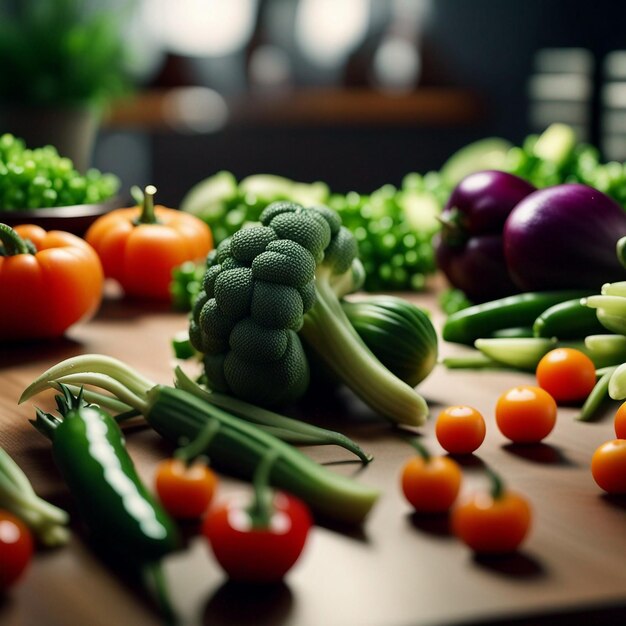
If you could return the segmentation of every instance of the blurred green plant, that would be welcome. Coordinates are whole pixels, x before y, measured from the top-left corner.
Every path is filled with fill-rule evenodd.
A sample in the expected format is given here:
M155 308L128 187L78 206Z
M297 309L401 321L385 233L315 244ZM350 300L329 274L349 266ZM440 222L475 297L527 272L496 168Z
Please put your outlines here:
M0 101L13 104L42 105L101 104L126 92L130 85L127 69L126 49L121 32L126 12L117 5L113 7L107 3L90 3L83 0L0 0ZM124 6L130 10L135 2L127 2Z

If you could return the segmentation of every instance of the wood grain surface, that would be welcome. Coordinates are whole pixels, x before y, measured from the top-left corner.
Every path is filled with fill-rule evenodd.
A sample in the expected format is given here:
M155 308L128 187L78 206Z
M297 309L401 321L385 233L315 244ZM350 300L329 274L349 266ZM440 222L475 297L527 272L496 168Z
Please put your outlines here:
M594 424L575 421L576 408L560 408L556 428L543 444L521 447L508 444L495 426L493 411L498 396L513 385L534 382L531 375L496 371L449 371L439 366L419 388L431 407L431 420L419 431L433 451L441 452L434 436L434 417L447 404L469 404L484 412L488 429L486 440L476 454L463 461L465 492L488 487L483 464L496 467L511 487L527 495L534 509L534 526L520 553L504 558L477 559L450 534L446 518L414 517L401 495L398 481L400 469L413 451L385 424L347 393L332 397L307 401L300 415L318 424L344 431L376 457L365 469L341 449L316 447L305 450L315 459L381 490L381 499L362 528L349 530L316 525L299 563L280 586L254 590L227 582L201 539L188 527L188 547L167 559L164 567L181 624L231 624L395 626L490 623L543 624L626 624L626 499L603 496L588 471L591 455L598 445L613 437L611 417L616 405L609 405ZM74 512L72 501L52 462L49 443L29 425L34 403L16 406L23 387L46 368L71 355L99 352L123 359L157 382L172 380L171 336L186 328L186 315L110 297L94 320L73 328L63 340L17 346L0 346L0 443L24 469L39 494ZM72 543L61 549L39 552L21 584L0 600L0 624L10 626L112 625L152 626L162 622L150 600L125 573L108 564L96 553L74 514ZM148 428L134 427L127 432L128 446L143 478L150 483L155 463L172 449ZM224 477L220 497L249 489L245 484ZM438 324L434 293L409 297L433 310ZM36 399L38 405L49 406L50 395ZM444 354L459 350L452 346L441 346Z

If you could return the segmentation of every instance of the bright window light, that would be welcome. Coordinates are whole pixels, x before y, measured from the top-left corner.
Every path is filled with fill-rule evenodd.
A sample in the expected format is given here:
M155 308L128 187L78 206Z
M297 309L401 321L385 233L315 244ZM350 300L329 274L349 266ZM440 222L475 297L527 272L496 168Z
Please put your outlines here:
M145 0L143 5L147 20L168 49L179 55L205 57L210 56L217 57L226 56L239 51L248 43L253 31L256 15L258 0Z
M301 0L298 6L295 28L296 40L303 54L314 63L320 66L331 67L341 62L365 37L369 23L370 13L370 0Z

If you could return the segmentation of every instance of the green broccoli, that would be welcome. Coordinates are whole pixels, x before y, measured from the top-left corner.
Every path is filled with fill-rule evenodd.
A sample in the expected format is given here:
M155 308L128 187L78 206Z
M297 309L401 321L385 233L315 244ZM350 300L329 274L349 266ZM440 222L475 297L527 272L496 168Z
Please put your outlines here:
M317 353L325 365L375 411L398 423L418 425L424 422L428 409L422 397L383 366L364 344L344 313L338 298L361 287L364 274L357 256L357 242L334 211L324 206L308 208L289 202L274 202L261 213L259 224L243 228L221 243L209 256L203 286L193 310L189 333L193 347L202 353L206 378L210 387L256 404L269 406L290 403L301 397L309 385L309 367L300 337Z

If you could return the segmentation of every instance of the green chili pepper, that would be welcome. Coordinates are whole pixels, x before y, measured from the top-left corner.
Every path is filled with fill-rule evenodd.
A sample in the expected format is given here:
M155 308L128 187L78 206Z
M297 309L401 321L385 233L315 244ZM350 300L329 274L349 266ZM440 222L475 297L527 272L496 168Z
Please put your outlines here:
M535 321L533 325L533 334L537 337L565 339L579 339L591 335L600 334L608 332L598 320L595 310L581 304L580 297L559 303L545 310Z
M472 345L476 339L489 337L499 330L507 328L532 325L538 316L550 307L564 301L587 296L589 292L567 290L567 291L533 292L524 293L488 302L463 309L449 316L443 327L442 334L444 340L457 343Z
M75 398L66 387L60 385L63 395L56 398L61 419L37 409L36 418L32 423L43 434L51 439L54 459L73 495L84 520L95 537L109 548L140 562L156 560L175 549L178 544L178 536L173 522L144 486L126 449L122 433L114 419L96 406L85 403L80 394Z

